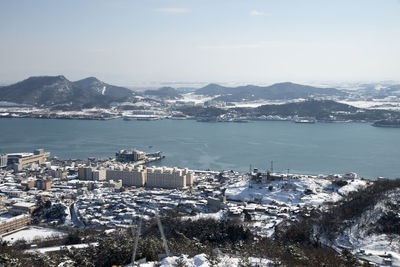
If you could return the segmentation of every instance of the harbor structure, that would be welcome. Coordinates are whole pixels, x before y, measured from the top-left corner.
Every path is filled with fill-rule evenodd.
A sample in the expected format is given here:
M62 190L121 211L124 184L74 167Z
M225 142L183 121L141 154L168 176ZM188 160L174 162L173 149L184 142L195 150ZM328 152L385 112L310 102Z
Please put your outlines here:
M145 152L134 149L132 150L120 150L120 151L116 153L116 160L120 162L135 162L143 160L147 159L146 158L146 154Z

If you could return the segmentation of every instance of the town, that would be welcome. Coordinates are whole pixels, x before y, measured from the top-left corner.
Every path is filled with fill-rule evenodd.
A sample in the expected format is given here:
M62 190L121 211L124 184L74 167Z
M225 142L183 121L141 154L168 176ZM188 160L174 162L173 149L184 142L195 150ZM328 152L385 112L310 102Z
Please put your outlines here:
M184 219L212 218L217 220L228 219L245 222L251 232L260 237L272 237L276 226L283 222L296 221L299 210L324 210L324 204L338 201L350 193L365 187L374 181L361 179L354 173L339 175L322 175L316 176L285 173L261 172L256 168L247 173L240 173L232 170L218 171L208 171L149 166L152 161L159 160L163 157L160 152L149 154L135 149L118 151L114 158L105 159L71 160L61 160L53 157L42 149L38 149L32 152L1 154L0 168L0 194L1 200L0 232L2 239L11 245L22 241L31 246L30 250L40 250L35 243L41 240L68 236L65 227L103 231L110 229L126 229L138 224L140 219L149 220L157 214L162 215L172 211Z

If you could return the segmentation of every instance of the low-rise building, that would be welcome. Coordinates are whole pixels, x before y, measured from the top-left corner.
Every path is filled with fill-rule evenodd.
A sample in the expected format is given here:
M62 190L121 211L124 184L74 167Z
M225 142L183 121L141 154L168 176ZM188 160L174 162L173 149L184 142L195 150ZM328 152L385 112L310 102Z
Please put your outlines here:
M31 214L36 207L34 203L26 202L18 202L14 204L13 204L10 210L9 209L9 213L13 215L26 214Z
M0 217L0 235L13 231L20 229L24 227L29 224L30 224L31 220L30 221L30 216L26 214L22 214L12 217L4 218Z

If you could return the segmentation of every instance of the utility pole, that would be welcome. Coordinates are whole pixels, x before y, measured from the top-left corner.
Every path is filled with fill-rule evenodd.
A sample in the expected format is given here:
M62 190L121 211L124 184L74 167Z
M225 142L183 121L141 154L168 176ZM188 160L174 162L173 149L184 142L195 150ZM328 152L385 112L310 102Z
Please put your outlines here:
M273 173L273 161L271 161L271 173Z
M134 246L132 254L132 261L130 266L138 266L135 262L136 255L137 251L138 243L141 233L143 216L146 208L144 207L141 214L139 219L139 223L135 233L133 229L133 219L131 222L131 227L132 233L135 237ZM161 236L166 256L166 257L170 257L170 252L164 232L162 224L160 219L159 214L158 208L156 208L155 213L155 215L157 223ZM152 198L150 201L151 202Z

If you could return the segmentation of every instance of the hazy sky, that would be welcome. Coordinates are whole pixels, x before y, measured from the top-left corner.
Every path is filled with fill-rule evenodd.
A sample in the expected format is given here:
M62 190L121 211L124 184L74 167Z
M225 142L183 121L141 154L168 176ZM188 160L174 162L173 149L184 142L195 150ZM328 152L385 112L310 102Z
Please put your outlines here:
M321 81L400 80L400 1L394 0L181 0L124 0L74 1L38 0L32 1L0 0L0 82L13 82L34 75L50 75L63 74L72 81L89 76L95 76L107 82L123 85L136 85L163 82L180 81L265 83L281 81Z

